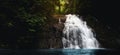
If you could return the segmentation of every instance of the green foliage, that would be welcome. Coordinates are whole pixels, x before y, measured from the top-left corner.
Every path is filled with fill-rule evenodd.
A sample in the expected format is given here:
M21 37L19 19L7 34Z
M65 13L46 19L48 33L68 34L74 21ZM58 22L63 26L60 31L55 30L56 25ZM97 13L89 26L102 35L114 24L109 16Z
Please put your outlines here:
M85 4L88 2L86 0L82 1L84 0L0 0L0 26L1 26L0 28L1 36L5 36L5 38L1 37L0 40L7 38L8 38L9 41L9 38L14 38L12 42L11 40L10 43L16 43L16 42L20 37L18 36L35 36L39 33L40 35L44 30L45 34L45 37L47 31L51 32L51 30L49 30L52 25L50 24L52 24L56 21L50 17L54 14L63 14L74 13L78 12L76 11L77 9L80 10L78 9L85 10L81 8L85 8L90 6ZM1 47L7 46L9 44L5 44L1 43ZM53 22L53 23L49 23L52 22ZM6 34L8 35L3 35ZM46 29L46 33L45 31ZM23 41L25 41L24 39Z
M25 36L23 37L30 36L36 36L38 32L39 33L43 31L41 31L43 27L46 23L47 18L46 17L48 13L49 15L49 13L46 8L49 4L48 4L45 2L42 1L46 1L44 0L38 0L42 2L39 2L41 3L37 2L37 0L1 0L0 3L0 33L1 33L0 35L5 37L0 37L0 48L5 48L7 47L14 48L18 45L17 44L13 44L11 43L16 43L18 42L15 41L19 40L20 36ZM46 3L47 5L45 8L43 3ZM20 44L21 46L26 46L22 44L21 44L20 43L22 42L18 43L19 45ZM5 42L6 44L3 43ZM32 41L31 44L32 46ZM23 41L25 41L24 39ZM30 42L29 40L28 42ZM49 8L50 10L50 7ZM7 35L4 35L5 34Z

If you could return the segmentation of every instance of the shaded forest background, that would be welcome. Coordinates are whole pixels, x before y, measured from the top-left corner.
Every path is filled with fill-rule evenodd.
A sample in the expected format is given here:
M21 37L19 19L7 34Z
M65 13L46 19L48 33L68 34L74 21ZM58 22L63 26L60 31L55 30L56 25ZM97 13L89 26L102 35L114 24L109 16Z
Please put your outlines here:
M66 6L63 2L63 6L65 6L65 8L60 7L61 6L59 1L62 1L62 0L24 0L0 0L0 48L20 49L26 49L31 48L29 49L38 48L62 48L62 44L61 40L62 36L62 31L63 25L58 24L58 19L56 19L51 15L56 15L54 14L60 15L69 14L69 13L73 14L77 14L83 17L84 18L83 20L87 21L88 25L93 28L96 33L96 37L100 43L101 45L101 47L108 48L119 48L120 44L120 32L119 15L117 14L119 9L118 10L118 5L117 1L113 1L95 0L68 0L68 2L71 4L66 4ZM63 0L63 1L67 1L67 0ZM64 22L64 21L65 20L61 21ZM55 10L55 6L56 8Z

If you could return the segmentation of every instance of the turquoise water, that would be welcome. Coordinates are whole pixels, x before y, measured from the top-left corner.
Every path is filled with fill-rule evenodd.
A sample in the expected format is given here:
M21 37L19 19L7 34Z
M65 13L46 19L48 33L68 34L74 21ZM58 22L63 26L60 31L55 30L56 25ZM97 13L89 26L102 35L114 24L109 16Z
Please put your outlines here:
M120 55L120 52L118 50L114 50L102 49L28 49L24 50L26 49L22 50L24 49L18 50L19 49L15 50L5 49L0 49L0 55Z

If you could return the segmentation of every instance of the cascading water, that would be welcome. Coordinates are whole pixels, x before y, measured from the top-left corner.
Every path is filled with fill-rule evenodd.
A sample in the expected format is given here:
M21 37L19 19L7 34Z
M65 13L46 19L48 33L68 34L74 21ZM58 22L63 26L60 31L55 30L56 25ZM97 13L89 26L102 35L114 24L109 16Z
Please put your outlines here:
M82 20L80 19L82 18L77 17L79 16L68 14L70 15L66 15L66 20L64 24L65 26L63 30L63 32L64 36L62 40L64 49L82 49L80 48L87 49L94 49L99 48L99 44L97 40L95 39L95 35L93 33L91 28L87 26L86 22Z

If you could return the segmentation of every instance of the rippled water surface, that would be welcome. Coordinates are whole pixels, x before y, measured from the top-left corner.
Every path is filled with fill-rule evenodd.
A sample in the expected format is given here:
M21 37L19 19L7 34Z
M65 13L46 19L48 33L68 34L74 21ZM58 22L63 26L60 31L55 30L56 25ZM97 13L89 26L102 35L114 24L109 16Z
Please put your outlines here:
M0 55L120 55L120 51L116 50L100 49L32 49L22 50L24 49L19 50L15 50L5 49L1 49L0 51Z

